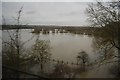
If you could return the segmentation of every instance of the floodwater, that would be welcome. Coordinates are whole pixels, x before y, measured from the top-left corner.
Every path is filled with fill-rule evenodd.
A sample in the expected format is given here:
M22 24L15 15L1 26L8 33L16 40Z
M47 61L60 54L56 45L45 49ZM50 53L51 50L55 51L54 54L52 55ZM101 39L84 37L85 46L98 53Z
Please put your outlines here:
M93 38L92 36L84 35L75 34L69 33L52 33L51 30L49 34L44 34L40 33L39 35L39 39L45 40L49 40L50 42L52 58L53 59L59 60L71 63L71 62L75 63L77 62L76 57L78 53L78 52L83 51L83 50L87 52L87 53L90 57L90 60L93 61L95 60L97 55L95 53L93 47ZM99 70L97 69L91 70L86 73L81 74L77 74L76 77L81 78L81 77L86 78L98 78L113 77L113 76L107 71L108 67L103 66L99 68ZM24 42L30 39L31 39L30 41L25 44L25 47L29 49L35 42L37 35L30 32L33 31L29 29L29 30L24 29L22 30L21 31L21 41ZM8 34L6 30L5 29L2 33L3 41L9 40ZM34 70L35 72L36 67L32 69ZM12 33L12 29L11 31L8 32Z

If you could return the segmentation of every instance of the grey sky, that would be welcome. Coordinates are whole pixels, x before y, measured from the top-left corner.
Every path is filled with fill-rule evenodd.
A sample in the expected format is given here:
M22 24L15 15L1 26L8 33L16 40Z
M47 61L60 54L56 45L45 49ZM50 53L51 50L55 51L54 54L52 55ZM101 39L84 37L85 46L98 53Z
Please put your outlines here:
M86 21L87 17L85 13L85 9L89 6L87 6L88 2L3 2L2 5L2 13L5 18L6 22L6 23L11 24L15 23L15 19L14 21L13 17L16 17L17 14L15 13L21 8L19 7L23 6L22 18L21 19L22 24L49 24L54 25L52 24L59 25L88 25L88 22Z
M96 0L7 0L2 0L2 2L96 2ZM117 1L115 0L97 0L98 1L106 2L110 1L114 2L112 1Z
M2 23L2 3L0 1L0 26ZM1 25L0 28L1 30Z

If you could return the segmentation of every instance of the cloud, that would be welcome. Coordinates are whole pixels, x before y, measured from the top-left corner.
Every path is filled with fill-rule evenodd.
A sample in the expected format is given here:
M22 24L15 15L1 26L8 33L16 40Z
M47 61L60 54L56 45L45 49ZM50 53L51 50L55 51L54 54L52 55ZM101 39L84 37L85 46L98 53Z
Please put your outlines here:
M3 13L6 19L6 22L10 23L8 24L13 24L14 22L11 17L14 16L16 16L16 12L19 10L22 5L24 5L23 7L23 11L21 15L21 22L24 24L28 23L31 24L54 24L58 25L56 24L63 25L87 25L88 23L86 22L87 16L85 14L85 10L87 6L87 3L83 2L76 3L72 2L68 3L70 2L58 2L60 3L56 2L37 2L39 3L35 2L4 2L2 7L3 9Z
M27 11L26 14L35 14L37 12L35 11Z

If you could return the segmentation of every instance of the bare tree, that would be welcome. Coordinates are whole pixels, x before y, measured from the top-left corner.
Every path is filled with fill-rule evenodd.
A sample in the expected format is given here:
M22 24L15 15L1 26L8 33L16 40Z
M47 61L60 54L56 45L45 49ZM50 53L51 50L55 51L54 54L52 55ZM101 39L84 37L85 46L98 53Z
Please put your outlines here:
M14 18L16 22L15 27L17 28L13 30L12 31L8 29L7 31L8 35L8 41L4 41L4 37L3 36L2 47L2 51L3 55L2 53L3 57L2 55L3 59L2 57L3 61L2 59L3 63L3 67L7 66L8 67L14 68L18 70L23 70L23 69L25 70L26 63L31 60L29 58L27 54L26 56L26 50L25 52L24 44L27 43L28 39L26 42L22 43L21 38L21 29L20 31L21 23L20 24L21 15L23 7L22 7L18 10L17 15L17 16L18 17ZM19 78L19 72L18 72L13 76ZM3 18L4 20L4 24L2 25L7 25L5 21L5 18ZM9 72L8 74L10 74ZM9 75L8 77L10 77Z
M77 58L78 63L80 63L81 64L83 69L85 70L86 65L88 65L89 61L89 57L87 53L84 51L82 51L78 53Z
M51 56L51 54L50 49L51 49L50 45L50 41L44 40L39 40L39 35L38 33L36 39L35 44L30 48L32 48L31 51L30 56L31 54L31 59L33 59L33 61L37 62L40 66L40 70L42 74L43 72L44 64L48 62L50 60Z
M114 1L116 2L98 2L89 4L89 7L87 9L87 13L89 17L89 21L93 24L91 25L95 27L101 27L97 29L99 30L94 31L94 34L96 38L96 42L99 47L100 47L107 46L103 48L106 50L105 53L108 54L110 49L115 48L118 50L118 54L116 55L114 52L115 57L119 58L118 59L118 64L120 67L120 25L119 27L120 23L120 1L118 0Z
M56 64L54 69L52 73L49 75L51 79L52 78L74 78L75 76L73 71L71 67L68 65L64 63L65 64L61 63L57 63L59 64Z

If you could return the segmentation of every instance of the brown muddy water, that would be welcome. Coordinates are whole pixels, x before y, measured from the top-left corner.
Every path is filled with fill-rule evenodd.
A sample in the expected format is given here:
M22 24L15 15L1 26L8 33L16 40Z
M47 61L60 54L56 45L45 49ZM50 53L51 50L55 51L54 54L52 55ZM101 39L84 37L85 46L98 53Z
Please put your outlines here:
M93 61L98 58L96 57L98 56L95 51L93 47L94 46L93 43L93 38L95 37L87 35L74 34L67 32L69 33L53 33L50 31L51 32L47 34L43 34L42 31L39 35L39 39L44 40L49 40L50 42L51 49L52 59L61 60L62 62L62 60L66 62L71 63L71 62L76 63L77 61L76 62L76 57L78 53L79 52L83 50L86 51L90 58L90 61ZM95 68L91 70L89 70L86 72L79 74L78 74L74 77L81 78L107 78L114 77L113 75L109 73L108 69L109 65L104 65L98 68ZM30 32L33 30L27 29L22 29L21 32L21 41L24 42L31 38L32 39L28 42L27 41L27 45L26 43L25 46L28 50L35 42L36 38L37 35L36 35ZM2 35L3 41L5 41L9 40L9 38L8 34L6 30L4 30L3 32L2 30ZM45 70L49 72L50 71L51 68L51 71L53 66L52 64L48 64L47 66L46 64ZM37 72L38 66L36 65L30 70L34 72L33 73L37 74ZM10 30L11 35L13 31L14 30ZM30 37L34 37L32 38ZM48 68L49 70L47 70Z

